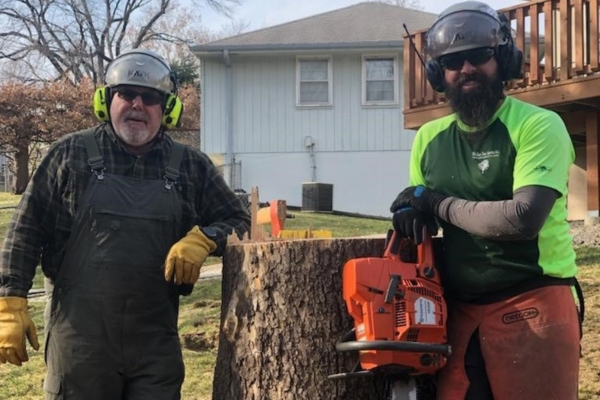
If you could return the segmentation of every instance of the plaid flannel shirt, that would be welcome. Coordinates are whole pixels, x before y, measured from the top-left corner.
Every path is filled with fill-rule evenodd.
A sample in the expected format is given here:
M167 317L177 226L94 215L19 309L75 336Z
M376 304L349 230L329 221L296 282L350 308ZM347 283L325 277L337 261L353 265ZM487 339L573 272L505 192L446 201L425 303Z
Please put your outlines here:
M81 198L92 173L87 161L88 157L81 134L77 132L63 137L54 143L34 173L12 219L0 253L0 296L16 296L25 297L31 287L36 268L42 256L42 267L44 274L52 279L56 276ZM213 227L221 234L217 242L218 248L212 255L221 255L225 246L226 236L234 231L240 236L249 229L250 217L239 199L227 185L209 158L200 151L186 147L180 166L180 175L175 185L182 202L182 221L186 232L195 225ZM105 123L93 128L96 139L106 167L106 173L116 174L143 179L163 179L173 142L167 134L160 133L147 153L138 157L126 151L110 125ZM44 256L50 261L44 263Z

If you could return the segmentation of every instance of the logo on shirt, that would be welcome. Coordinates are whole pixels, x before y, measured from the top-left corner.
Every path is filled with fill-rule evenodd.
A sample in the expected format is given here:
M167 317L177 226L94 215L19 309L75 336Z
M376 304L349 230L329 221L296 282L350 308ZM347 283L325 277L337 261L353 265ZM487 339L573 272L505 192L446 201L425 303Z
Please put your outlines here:
M529 308L509 313L502 315L502 322L505 324L509 324L518 322L523 321L529 319L536 318L539 314L539 309L531 307L533 308Z
M472 152L472 158L477 161L479 161L477 165L478 168L481 172L483 174L489 169L490 165L489 158L495 158L500 156L500 150L491 150L493 151L477 152Z
M483 175L485 172L489 167L489 161L490 160L486 159L482 161L478 164L478 169L480 170Z
M536 167L535 166L534 171L548 172L551 172L552 170L552 168L544 166L545 165L541 165Z

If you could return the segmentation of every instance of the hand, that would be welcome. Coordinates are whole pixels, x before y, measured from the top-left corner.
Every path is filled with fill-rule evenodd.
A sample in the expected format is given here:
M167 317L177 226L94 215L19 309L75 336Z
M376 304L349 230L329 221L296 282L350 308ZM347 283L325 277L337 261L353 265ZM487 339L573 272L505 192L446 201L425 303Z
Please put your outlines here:
M27 311L27 299L18 297L0 297L0 365L7 362L19 366L29 360L26 349L25 336L31 345L35 350L39 350L39 344L36 329Z
M175 277L175 284L179 285L183 283L188 284L193 284L198 280L201 268L209 254L213 252L217 248L217 244L206 236L199 228L198 226L194 226L187 234L186 236L172 246L167 256L165 263L165 278L169 283Z
M417 245L423 242L424 229L427 229L427 233L431 235L437 234L438 229L434 217L430 215L426 215L411 207L406 207L396 211L393 215L393 223L394 229L400 238L411 238Z
M412 186L405 189L399 194L390 207L390 211L393 213L401 209L408 207L412 207L426 214L437 214L437 209L442 200L448 197L435 192L420 185L418 186Z

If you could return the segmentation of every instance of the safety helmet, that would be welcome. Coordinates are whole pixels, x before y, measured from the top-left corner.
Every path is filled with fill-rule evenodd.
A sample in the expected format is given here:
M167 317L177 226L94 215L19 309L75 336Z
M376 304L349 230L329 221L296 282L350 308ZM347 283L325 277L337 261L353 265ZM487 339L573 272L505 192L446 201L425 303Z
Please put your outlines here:
M171 70L166 60L161 56L153 51L142 49L134 49L129 51L122 53L109 64L105 77L105 86L96 89L93 99L94 114L102 122L110 121L110 104L112 97L112 88L121 85L128 85L141 86L157 90L164 94L162 126L168 129L180 126L183 107L181 100L177 95L177 86L175 74Z
M441 13L427 33L426 42L426 51L433 60L441 56L472 49L484 47L495 48L507 44L511 38L511 31L500 18L497 12L487 4L477 1L465 1L451 6Z
M165 94L175 94L177 90L175 80L171 70L166 60L154 51L142 49L134 49L122 53L109 64L105 77L105 82L108 87L112 87L120 85L133 85L146 87L157 90Z

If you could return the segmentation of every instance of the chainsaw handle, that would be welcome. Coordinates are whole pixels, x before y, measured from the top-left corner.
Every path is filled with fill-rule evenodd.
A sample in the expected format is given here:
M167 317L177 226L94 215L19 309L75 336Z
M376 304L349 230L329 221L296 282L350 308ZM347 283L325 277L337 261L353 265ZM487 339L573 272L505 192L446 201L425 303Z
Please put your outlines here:
M359 351L381 350L388 351L408 352L431 353L440 354L444 356L450 356L452 353L452 348L450 345L441 343L426 343L416 342L396 341L384 340L366 341L363 340L359 341L350 341L344 342L340 341L336 343L336 349L338 352Z
M394 260L404 262L414 262L423 265L433 265L433 248L431 235L425 226L423 229L423 240L419 245L415 245L413 241L407 238L400 237L394 229L392 232L391 237L389 237L388 242L383 257ZM416 246L416 256L413 254Z
M401 239L395 230L389 230L386 239L386 247L384 251L383 257L385 258L399 260L399 251Z

